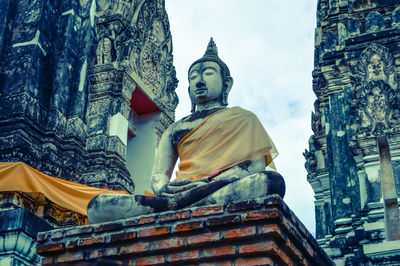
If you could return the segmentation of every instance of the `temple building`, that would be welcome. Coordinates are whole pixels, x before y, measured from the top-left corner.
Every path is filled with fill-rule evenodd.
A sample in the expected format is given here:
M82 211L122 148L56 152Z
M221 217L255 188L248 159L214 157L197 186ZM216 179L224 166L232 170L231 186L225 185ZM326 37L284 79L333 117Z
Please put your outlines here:
M310 233L278 194L266 193L261 198L165 210L103 223L89 224L86 206L66 208L57 203L62 197L76 197L74 189L68 190L49 191L48 180L62 187L89 188L140 195L150 188L151 169L155 160L154 153L162 134L175 119L174 114L178 101L175 91L178 83L173 62L172 38L164 0L82 0L78 1L24 0L4 0L0 10L0 265L160 265L164 264L227 265L333 265L332 261ZM381 82L373 88L389 91L396 89L395 62L388 48L376 44L371 49L379 49L382 73L374 72ZM378 221L383 209L378 190L364 182L366 191L372 195L363 205L374 204ZM323 164L326 170L328 163L319 158L328 152L316 148L321 134L308 154L309 158L318 153L319 159L309 160L310 167ZM391 113L386 116L388 125L396 124L396 114L392 93L382 100L390 103ZM331 42L324 41L324 46L331 51L331 58L336 57L335 34L331 32ZM335 218L317 211L322 218L321 227ZM345 215L340 216L341 225L348 225L347 210L341 207ZM318 230L318 238L325 238L334 232ZM338 172L354 169L350 167L331 168ZM314 116L322 121L323 109ZM319 124L318 128L328 125L325 121ZM324 49L318 52L322 61ZM381 126L374 126L378 130L387 130ZM343 97L337 96L337 106ZM367 55L364 64L370 65ZM327 95L321 102L327 103ZM395 139L389 138L391 146ZM371 143L366 134L365 141Z
M307 178L315 193L316 237L318 242L337 265L398 265L400 258L400 229L398 199L400 191L400 100L399 96L400 46L400 9L398 1L326 0L319 0L317 10L317 26L315 32L315 52L313 78L313 89L317 98L312 115L312 128L314 133L309 140L309 149L304 152L308 174Z

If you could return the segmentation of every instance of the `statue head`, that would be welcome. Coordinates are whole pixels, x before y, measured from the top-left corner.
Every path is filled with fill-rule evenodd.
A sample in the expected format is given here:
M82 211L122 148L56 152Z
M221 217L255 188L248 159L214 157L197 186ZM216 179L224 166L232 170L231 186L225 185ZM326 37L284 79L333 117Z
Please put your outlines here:
M223 107L227 106L227 100L229 92L233 84L233 80L230 74L229 68L227 66L218 56L218 51L212 37L208 45L205 53L202 58L195 61L190 67L188 72L189 86L189 94L191 99L192 105L191 111L194 112L197 104L205 103L213 101L219 101Z

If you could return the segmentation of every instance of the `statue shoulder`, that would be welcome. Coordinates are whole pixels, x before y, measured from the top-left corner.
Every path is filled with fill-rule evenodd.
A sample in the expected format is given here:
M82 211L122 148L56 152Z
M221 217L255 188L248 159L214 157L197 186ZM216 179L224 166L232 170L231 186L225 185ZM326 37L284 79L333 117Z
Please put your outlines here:
M179 120L174 122L168 126L168 127L164 132L164 134L172 135L184 125L187 120L185 116L184 118L183 118Z
M258 118L256 114L251 111L248 110L238 106L234 106L236 107L227 108L231 111L230 112L238 116L249 117L253 117Z

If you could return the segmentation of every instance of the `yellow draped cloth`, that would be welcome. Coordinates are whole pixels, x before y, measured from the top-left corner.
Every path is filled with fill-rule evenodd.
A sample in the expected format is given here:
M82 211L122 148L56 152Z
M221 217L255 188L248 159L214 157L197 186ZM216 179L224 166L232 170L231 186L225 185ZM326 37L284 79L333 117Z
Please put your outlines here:
M91 199L100 194L106 193L129 194L124 191L114 191L96 188L52 177L40 172L24 163L20 162L0 162L0 191L15 191L31 193L41 193L50 200L56 204L68 209L87 216L87 206Z
M272 160L278 155L276 148L268 134L256 116L251 112L238 107L219 110L208 117L198 126L182 138L178 146L177 150L180 160L178 167L179 169L176 173L177 181L187 180L196 181L209 176L220 171L226 170L243 162L250 160L255 160L266 157L266 165L273 166Z

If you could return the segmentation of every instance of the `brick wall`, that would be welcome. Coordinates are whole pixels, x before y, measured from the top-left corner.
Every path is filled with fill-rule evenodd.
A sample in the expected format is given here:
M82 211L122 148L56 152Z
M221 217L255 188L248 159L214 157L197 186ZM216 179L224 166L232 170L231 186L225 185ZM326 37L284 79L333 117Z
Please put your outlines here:
M333 265L330 260L318 245L313 237L282 200L279 196L273 195L262 199L228 204L192 208L143 216L107 223L65 228L44 232L38 235L38 254L43 256L42 265L57 264L100 265L150 265L165 264L228 265Z

